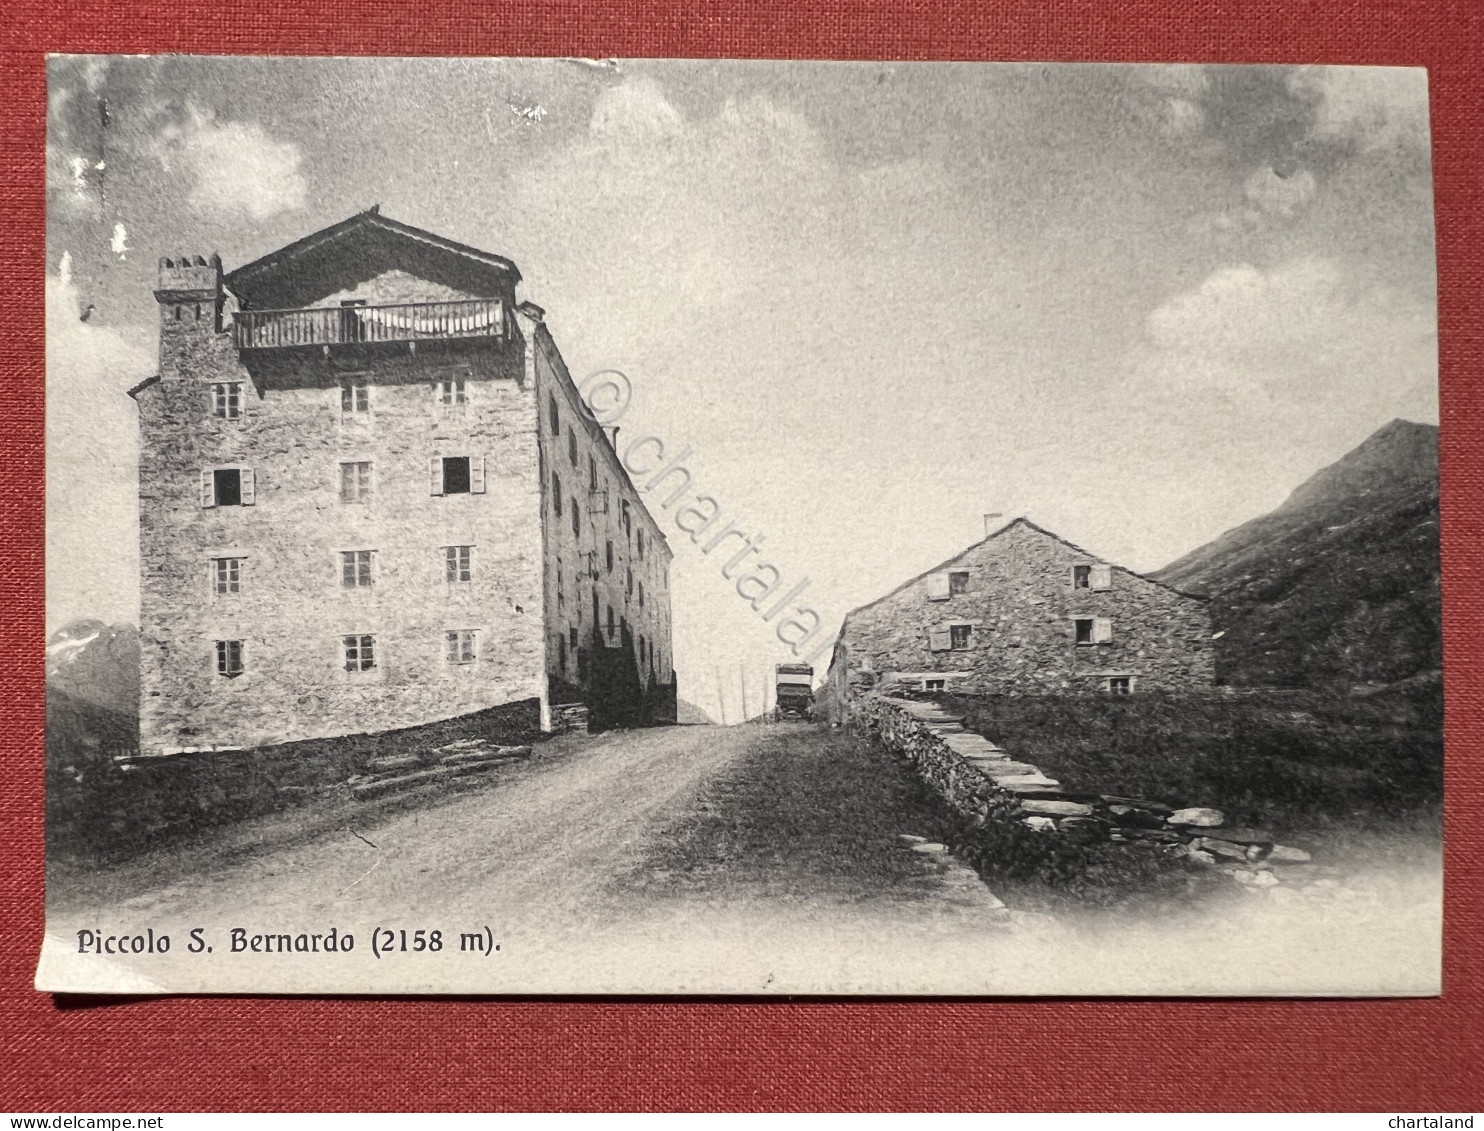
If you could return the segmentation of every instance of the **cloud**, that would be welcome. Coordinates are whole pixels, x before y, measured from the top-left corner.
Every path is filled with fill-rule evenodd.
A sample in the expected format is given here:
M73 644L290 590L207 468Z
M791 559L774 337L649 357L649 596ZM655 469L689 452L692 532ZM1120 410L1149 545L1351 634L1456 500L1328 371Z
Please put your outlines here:
M126 390L154 371L154 358L112 329L81 319L82 298L69 273L70 257L64 255L59 272L46 278L47 610L49 628L79 616L134 620L137 616L138 571L136 518L137 416Z
M1301 415L1317 409L1342 415L1379 414L1378 424L1393 415L1427 418L1436 415L1436 324L1432 306L1405 291L1347 272L1337 261L1304 256L1265 270L1246 264L1216 270L1198 286L1167 301L1147 316L1147 343L1136 371L1142 384L1182 396L1213 392L1229 398L1249 398L1249 409L1281 404Z
M1317 182L1313 174L1307 169L1300 169L1288 174L1281 174L1271 167L1263 167L1255 172L1247 181L1244 187L1246 198L1263 212L1290 215L1309 203L1317 190Z
M1419 68L1327 66L1299 68L1289 81L1291 91L1317 100L1312 134L1317 138L1349 142L1366 151L1395 147L1428 148L1429 128L1426 72Z
M222 121L189 106L184 122L165 125L156 141L156 154L169 171L177 161L192 175L193 182L188 199L191 207L219 221L231 221L245 216L257 222L304 206L309 186L300 170L302 155L297 145L273 139L261 126L253 123Z

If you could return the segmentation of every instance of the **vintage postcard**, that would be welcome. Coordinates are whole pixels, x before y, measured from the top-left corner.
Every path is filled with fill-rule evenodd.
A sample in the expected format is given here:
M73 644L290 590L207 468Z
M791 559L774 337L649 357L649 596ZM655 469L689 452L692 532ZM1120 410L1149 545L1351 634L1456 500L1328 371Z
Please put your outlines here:
M47 929L37 987L88 993L1428 995L1440 992L1442 739L1435 261L1426 73L1404 68L161 56L51 58L49 66L47 317Z

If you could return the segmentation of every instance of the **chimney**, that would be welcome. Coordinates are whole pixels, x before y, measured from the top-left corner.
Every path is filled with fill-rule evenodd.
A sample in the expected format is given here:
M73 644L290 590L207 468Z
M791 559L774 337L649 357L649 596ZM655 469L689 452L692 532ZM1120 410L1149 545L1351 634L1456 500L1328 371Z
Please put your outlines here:
M993 534L998 527L1002 524L1002 520L1004 516L1002 512L984 513L984 534L986 538Z

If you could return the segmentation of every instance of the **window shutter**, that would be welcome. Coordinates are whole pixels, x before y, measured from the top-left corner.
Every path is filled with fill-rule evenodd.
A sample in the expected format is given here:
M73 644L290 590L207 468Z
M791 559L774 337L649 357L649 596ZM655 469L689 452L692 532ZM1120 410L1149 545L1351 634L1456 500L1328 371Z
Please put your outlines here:
M430 461L431 489L431 495L443 495L443 470L441 457L432 457Z
M948 572L940 572L929 575L928 580L927 599L932 600L947 600L950 595L950 581Z
M485 473L485 457L470 457L470 493L484 493L486 480Z
M206 468L200 471L200 500L202 508L210 508L215 506L214 480L213 469Z
M253 468L239 468L240 486L240 500L242 506L255 505L255 478Z
M1111 568L1108 564L1091 566L1090 587L1096 590L1106 590L1111 588Z
M1112 641L1112 622L1110 618L1093 618L1092 643L1108 643Z
M951 649L951 631L947 628L937 628L929 630L929 651L946 651Z

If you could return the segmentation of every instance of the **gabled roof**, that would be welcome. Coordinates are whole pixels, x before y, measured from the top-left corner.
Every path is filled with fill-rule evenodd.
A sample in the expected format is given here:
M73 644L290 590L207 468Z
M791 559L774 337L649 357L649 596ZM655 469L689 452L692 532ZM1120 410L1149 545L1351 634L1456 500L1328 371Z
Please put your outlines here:
M850 610L842 620L842 624L856 613L880 603L896 595L922 579L957 563L968 554L1018 526L1023 526L1055 541L1099 564L1105 564L1122 572L1161 587L1182 597L1205 602L1208 598L1183 591L1149 576L1109 562L1022 516L1012 519L985 537L939 563L906 580L881 597Z
M521 277L518 268L507 258L452 241L381 215L379 205L301 239L228 273L223 281L246 309L294 308L310 305L317 299L354 286L388 270L400 268L418 276L482 297L509 297Z

